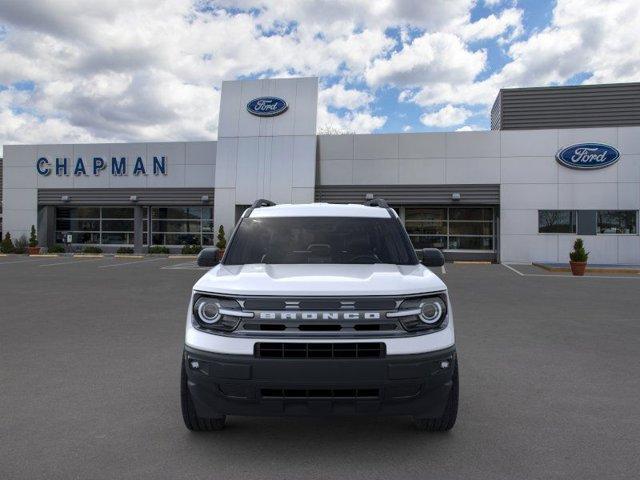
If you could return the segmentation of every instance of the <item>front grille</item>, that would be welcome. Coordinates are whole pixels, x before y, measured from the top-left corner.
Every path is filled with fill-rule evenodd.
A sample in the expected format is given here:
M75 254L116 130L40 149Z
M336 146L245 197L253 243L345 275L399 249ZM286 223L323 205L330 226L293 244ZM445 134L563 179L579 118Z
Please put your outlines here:
M297 399L374 399L380 397L380 390L375 388L367 389L316 389L297 389L275 388L264 388L260 390L262 398Z
M366 298L308 298L293 297L289 298L251 298L243 299L244 308L248 310L294 310L329 311L352 310L394 310L397 306L397 301L393 298L379 298L374 297Z
M261 342L255 344L255 356L259 358L302 359L343 359L366 358L383 358L386 353L385 343L280 343Z

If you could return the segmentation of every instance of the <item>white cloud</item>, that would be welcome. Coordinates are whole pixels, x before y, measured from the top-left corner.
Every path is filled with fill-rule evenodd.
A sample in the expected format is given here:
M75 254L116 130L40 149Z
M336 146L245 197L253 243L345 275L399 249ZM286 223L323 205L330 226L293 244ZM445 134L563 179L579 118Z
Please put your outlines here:
M463 124L473 113L466 108L456 107L452 105L446 105L437 111L430 113L421 114L420 120L425 126L442 127L446 127Z
M460 132L477 131L483 130L484 129L479 126L475 125L464 125L464 126L457 129L456 128L456 132Z
M414 128L410 125L404 125L402 129L404 133L405 132L409 132Z
M348 89L342 84L335 84L330 87L324 89L319 92L319 102L322 104L331 106L337 108L344 108L354 110L364 107L371 103L375 99L370 93L355 89Z
M499 15L491 14L472 23L468 23L458 30L459 35L466 40L479 40L497 37L507 33L507 40L511 40L521 35L524 31L522 23L523 11L517 8L509 8L502 11Z
M486 62L486 54L484 50L471 51L458 36L451 33L435 32L437 33L427 33L413 40L412 44L406 44L401 51L393 53L388 59L384 58L376 59L364 74L368 83L374 86L385 84L390 84L403 87L417 86L434 82L451 82L455 83L470 82L483 70Z

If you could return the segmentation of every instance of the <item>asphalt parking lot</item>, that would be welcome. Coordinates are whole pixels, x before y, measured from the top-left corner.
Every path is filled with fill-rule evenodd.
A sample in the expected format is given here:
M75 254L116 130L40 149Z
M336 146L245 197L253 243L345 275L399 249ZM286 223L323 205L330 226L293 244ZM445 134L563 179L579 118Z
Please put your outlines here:
M59 479L167 478L248 479L569 479L638 478L640 463L640 275L621 278L571 278L565 275L521 275L501 265L448 265L445 277L453 301L460 361L461 396L458 423L448 434L426 434L412 429L408 418L277 419L230 417L226 431L208 434L192 434L183 427L179 404L179 368L186 308L191 285L203 272L184 259L36 258L8 256L0 259L0 478Z

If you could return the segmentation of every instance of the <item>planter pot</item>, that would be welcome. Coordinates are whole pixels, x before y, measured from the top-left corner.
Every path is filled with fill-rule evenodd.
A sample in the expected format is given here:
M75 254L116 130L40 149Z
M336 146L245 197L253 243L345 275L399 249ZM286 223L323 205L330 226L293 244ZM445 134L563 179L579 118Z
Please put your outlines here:
M37 247L28 247L27 250L28 254L31 255L39 255L41 250L40 247L36 246Z
M587 262L578 262L570 261L570 265L572 273L575 276L583 276L585 272L587 264Z

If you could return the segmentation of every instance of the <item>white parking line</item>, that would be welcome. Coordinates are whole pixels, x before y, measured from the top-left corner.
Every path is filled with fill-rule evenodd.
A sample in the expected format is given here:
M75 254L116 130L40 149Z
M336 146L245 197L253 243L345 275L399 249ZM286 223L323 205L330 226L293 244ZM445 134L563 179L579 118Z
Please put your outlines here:
M186 262L184 263L179 263L179 264L164 266L160 268L163 269L167 269L188 270L208 270L211 268L209 267L200 267L194 262Z
M588 278L603 279L626 279L639 280L640 276L617 276L595 275L574 276L572 275L545 274L533 274L523 273L519 271L510 265L502 262L502 265L520 276L525 277L534 277L557 278L580 278L584 279Z
M104 256L100 258L94 258L80 259L76 258L70 261L60 262L40 265L40 267L45 267L61 265L71 265L87 263L97 261L104 260Z
M160 260L162 260L165 258L154 258L152 259L140 260L128 262L118 263L113 264L109 265L103 265L97 267L99 268L111 268L129 265L144 263L152 262Z

